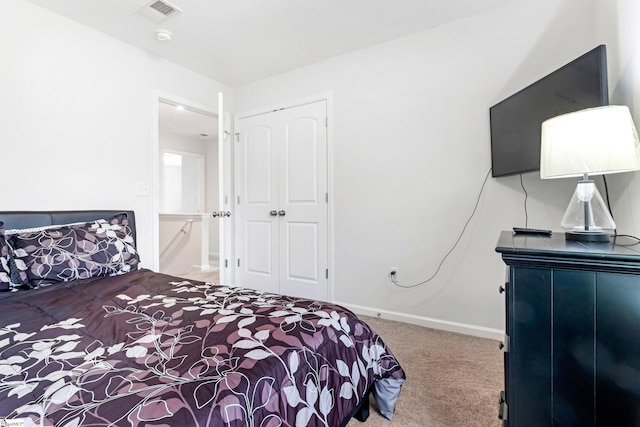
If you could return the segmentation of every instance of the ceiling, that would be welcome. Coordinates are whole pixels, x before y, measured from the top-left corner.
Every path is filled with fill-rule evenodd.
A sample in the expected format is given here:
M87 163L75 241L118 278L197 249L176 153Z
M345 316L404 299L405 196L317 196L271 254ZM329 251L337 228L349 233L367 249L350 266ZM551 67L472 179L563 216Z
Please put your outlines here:
M161 101L158 104L158 122L160 135L169 134L201 140L218 140L218 121L217 116L197 111Z
M153 0L27 0L37 5L177 63L232 87L258 80L339 55L385 42L489 10L511 0L168 0L180 10L161 22L141 14ZM173 40L163 42L156 39L156 29L167 29L174 34Z

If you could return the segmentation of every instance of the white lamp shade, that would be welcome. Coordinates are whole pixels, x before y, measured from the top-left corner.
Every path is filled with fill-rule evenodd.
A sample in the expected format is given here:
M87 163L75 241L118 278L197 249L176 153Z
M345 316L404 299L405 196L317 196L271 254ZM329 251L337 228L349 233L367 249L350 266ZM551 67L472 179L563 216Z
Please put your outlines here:
M627 106L605 106L587 109L554 117L543 122L541 132L541 151L540 174L542 179L570 177L613 173L640 170L640 145L636 129Z

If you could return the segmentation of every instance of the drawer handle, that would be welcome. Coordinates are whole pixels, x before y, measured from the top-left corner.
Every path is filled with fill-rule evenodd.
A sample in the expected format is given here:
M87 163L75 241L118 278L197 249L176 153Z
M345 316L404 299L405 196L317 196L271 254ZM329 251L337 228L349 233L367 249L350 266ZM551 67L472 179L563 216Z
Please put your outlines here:
M504 286L499 286L499 293L503 293L505 292L507 287L509 283L508 281L504 283Z

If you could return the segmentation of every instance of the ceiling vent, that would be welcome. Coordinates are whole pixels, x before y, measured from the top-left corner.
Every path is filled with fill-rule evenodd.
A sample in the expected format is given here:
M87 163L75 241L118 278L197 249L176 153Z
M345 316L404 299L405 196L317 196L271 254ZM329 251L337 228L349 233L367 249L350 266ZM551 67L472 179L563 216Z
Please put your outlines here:
M153 0L148 3L137 11L137 13L157 23L163 22L171 17L176 16L182 12L182 10L176 6L165 0Z

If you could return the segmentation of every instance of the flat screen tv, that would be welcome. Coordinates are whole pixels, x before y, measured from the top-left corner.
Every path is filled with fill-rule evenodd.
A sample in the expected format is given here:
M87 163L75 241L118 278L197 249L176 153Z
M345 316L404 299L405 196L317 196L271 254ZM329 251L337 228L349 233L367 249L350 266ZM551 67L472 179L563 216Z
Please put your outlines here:
M498 177L519 174L539 170L541 127L542 122L554 116L587 108L608 105L608 90L606 48L604 44L597 47L490 108L491 153L492 159L492 177Z

